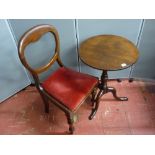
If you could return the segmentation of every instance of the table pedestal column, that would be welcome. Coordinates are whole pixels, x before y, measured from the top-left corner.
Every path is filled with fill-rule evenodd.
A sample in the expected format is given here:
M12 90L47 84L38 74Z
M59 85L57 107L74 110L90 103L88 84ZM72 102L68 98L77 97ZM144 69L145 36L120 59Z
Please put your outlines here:
M126 101L129 99L126 97L118 97L116 91L117 90L113 87L108 87L107 84L108 76L107 71L104 70L102 73L101 78L101 80L98 86L99 90L99 91L96 95L93 100L95 104L95 106L92 110L92 112L90 116L89 117L90 120L94 117L98 109L99 105L99 101L101 97L105 94L109 92L111 92L116 100L122 101Z

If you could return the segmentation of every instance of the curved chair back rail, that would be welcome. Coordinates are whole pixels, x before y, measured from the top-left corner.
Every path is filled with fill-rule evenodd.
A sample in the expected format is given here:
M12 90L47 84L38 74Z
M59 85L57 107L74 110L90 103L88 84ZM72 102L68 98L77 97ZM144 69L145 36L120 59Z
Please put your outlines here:
M49 25L39 25L37 26L32 28L25 33L21 38L19 42L18 48L19 54L20 59L24 66L34 75L41 73L45 71L56 61L57 61L60 66L64 66L63 65L59 56L60 46L58 33L56 29L53 26ZM51 60L50 59L49 63L44 66L41 67L36 69L34 69L27 63L24 53L25 55L25 49L29 44L38 41L45 33L49 33L48 32L52 33L54 36L55 42L56 44L55 49L55 53Z

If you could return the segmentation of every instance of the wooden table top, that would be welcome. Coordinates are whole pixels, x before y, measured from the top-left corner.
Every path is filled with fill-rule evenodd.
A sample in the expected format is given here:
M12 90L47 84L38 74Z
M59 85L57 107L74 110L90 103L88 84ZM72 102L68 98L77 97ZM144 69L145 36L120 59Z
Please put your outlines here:
M132 65L136 62L139 56L139 54L138 50L134 44L130 41L125 38L119 36L111 35L99 35L97 36L96 36L89 38L80 45L79 55L81 60L86 64L94 68L102 70L108 70L108 71L124 69L127 68Z

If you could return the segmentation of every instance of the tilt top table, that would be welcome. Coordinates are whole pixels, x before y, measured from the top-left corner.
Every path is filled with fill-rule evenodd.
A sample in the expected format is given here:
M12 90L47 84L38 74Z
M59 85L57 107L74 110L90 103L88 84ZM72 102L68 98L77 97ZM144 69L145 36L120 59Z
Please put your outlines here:
M110 71L115 71L124 69L129 67L134 64L137 60L139 56L139 52L135 45L130 41L120 36L110 35L99 35L89 38L83 42L80 46L79 54L80 58L83 62L89 66L99 70L103 71L100 79L99 86L98 84L99 91L98 93L94 92L92 100L93 100L93 106L94 106L95 103L95 107L93 107L92 111L91 116L90 114L89 119L92 119L95 115L98 109L99 105L99 100L101 96L109 92L111 92L116 99L120 101L126 101L129 99L126 97L118 97L116 93L116 89L112 87L108 87L107 84L108 76L107 72Z

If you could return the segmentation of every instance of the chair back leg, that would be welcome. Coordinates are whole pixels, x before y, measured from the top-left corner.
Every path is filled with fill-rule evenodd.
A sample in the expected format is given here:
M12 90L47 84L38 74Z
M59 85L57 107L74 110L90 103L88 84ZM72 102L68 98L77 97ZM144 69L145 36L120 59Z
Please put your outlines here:
M40 94L42 98L44 104L45 112L45 113L49 113L49 103L47 97L43 94L41 94L43 93L39 91Z

